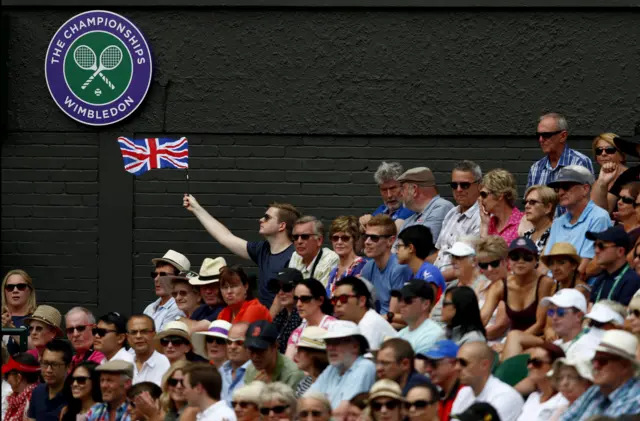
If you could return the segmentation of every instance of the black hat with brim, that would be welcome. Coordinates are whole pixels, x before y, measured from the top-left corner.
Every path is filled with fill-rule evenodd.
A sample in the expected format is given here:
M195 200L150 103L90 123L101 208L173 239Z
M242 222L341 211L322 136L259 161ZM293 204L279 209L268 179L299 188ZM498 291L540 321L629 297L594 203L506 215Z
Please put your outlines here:
M629 138L615 137L614 140L615 144L618 149L626 154L633 156L640 157L640 153L638 151L637 146L640 145L640 135L637 135Z

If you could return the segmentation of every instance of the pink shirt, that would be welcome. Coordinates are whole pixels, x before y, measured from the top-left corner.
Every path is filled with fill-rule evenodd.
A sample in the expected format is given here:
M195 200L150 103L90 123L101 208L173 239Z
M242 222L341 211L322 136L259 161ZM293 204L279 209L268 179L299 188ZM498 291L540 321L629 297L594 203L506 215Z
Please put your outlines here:
M97 364L101 364L106 361L106 357L101 352L93 350L89 350L82 354L78 353L73 356L69 372L71 374L77 365L84 361L89 361L93 362ZM90 353L87 359L86 357L86 353Z
M300 337L303 330L307 325L307 320L304 318L300 326L294 330L290 336L288 341L288 345L290 344L297 345ZM319 327L326 329L335 321L338 320L332 316L325 315L321 321Z
M505 239L508 247L512 241L519 237L518 232L518 228L521 220L524 215L525 214L514 207L512 211L511 215L508 220L502 231L498 232L496 227L497 221L496 216L491 216L488 226L488 235L498 235Z

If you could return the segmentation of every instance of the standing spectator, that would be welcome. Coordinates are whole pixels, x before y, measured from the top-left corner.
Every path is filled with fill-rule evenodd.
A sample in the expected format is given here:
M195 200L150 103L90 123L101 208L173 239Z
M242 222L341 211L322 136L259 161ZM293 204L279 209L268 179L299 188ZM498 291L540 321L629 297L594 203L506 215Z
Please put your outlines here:
M221 398L231 406L231 400L235 390L243 385L246 371L251 363L250 360L249 352L244 345L247 331L249 324L243 322L231 326L226 340L227 348L228 360L221 365L219 370L222 377L222 387Z
M562 115L557 113L548 113L539 118L536 134L545 157L533 164L529 171L527 186L528 188L534 185L547 185L557 179L560 173L563 168L571 165L584 167L590 172L593 178L594 170L591 160L585 155L575 150L569 148L566 143L568 135L568 126L566 118ZM556 212L556 216L560 216L565 210L559 207Z
M66 374L71 363L73 352L72 346L68 342L59 339L55 339L47 344L41 362L41 370L44 383L37 386L33 391L27 412L26 421L58 421L62 409L67 403L62 393Z
M404 206L416 213L406 219L400 230L400 232L408 227L419 224L423 225L430 229L434 240L438 240L443 221L447 213L453 208L453 204L439 195L435 178L431 170L426 167L418 167L407 170L400 176L398 180L402 185L402 198Z
M391 291L399 289L412 275L410 267L399 264L396 254L392 254L391 250L397 232L396 227L392 220L387 215L379 215L369 219L364 236L365 240L365 255L372 260L366 263L361 273L361 277L372 283L375 288L377 297L376 309L385 316L389 311L389 304L391 297Z
M447 337L461 347L464 343L477 341L486 342L486 332L480 316L480 312L476 294L472 288L465 286L453 286L448 289L444 298L442 310L442 321L447 325Z
M460 380L464 387L459 392L453 404L451 412L452 416L463 412L475 402L487 402L496 408L501 421L515 421L520 414L524 401L517 391L491 374L491 370L494 359L494 352L484 342L468 342L458 349L457 364L460 374Z
M161 408L165 413L165 421L178 421L187 405L187 402L184 393L185 388L184 383L184 370L191 363L185 360L173 363L163 377L162 386L162 393L160 397L160 404Z
M303 216L296 221L293 228L292 236L296 250L291 257L289 268L294 268L300 270L304 278L310 278L317 279L326 287L328 283L329 275L333 267L338 264L339 258L337 254L328 248L322 246L324 239L324 224L314 216Z
M422 384L431 382L426 377L416 371L414 367L415 353L410 343L400 338L394 338L384 341L376 355L376 370L377 380L386 379L394 381L401 387L404 397L411 388L418 384Z
M593 368L590 360L584 359L560 358L554 362L552 369L552 379L556 384L559 391L566 400L566 404L557 408L549 419L551 421L558 421L570 406L592 386L593 380Z
M262 392L260 400L260 406L261 420L268 421L274 421L278 420L285 421L294 421L297 411L297 401L294 393L290 386L281 382L276 382L266 385Z
M403 421L403 409L404 399L399 385L395 381L384 379L378 381L372 386L369 397L368 406L372 421Z
M406 395L406 399L404 406L407 413L407 417L409 421L439 421L446 418L441 418L438 412L439 392L434 385L429 382L427 383L417 384L410 389Z
M328 365L326 349L326 345L323 339L328 330L315 326L309 326L304 329L297 345L294 361L296 362L299 369L308 374L308 375L301 380L296 389L296 396L301 397L315 381Z
M420 358L424 359L426 372L429 376L432 382L440 388L442 397L438 403L438 415L441 420L449 420L452 407L458 393L462 386L459 379L459 370L456 364L456 358L459 347L454 341L448 340L440 340L431 349L419 356Z
M193 361L197 359L202 360L194 355L188 328L185 324L179 321L173 321L168 323L162 331L157 333L154 339L156 349L168 359L171 365L178 361L183 360Z
M302 323L302 319L297 309L297 304L294 300L294 289L297 284L303 280L302 274L299 270L291 268L285 268L275 278L270 281L270 290L278 292L271 307L270 312L273 318L273 322L279 330L278 344L279 352L285 353L289 339L294 330Z
M243 385L234 391L233 396L232 407L236 414L238 421L254 421L260 419L260 413L258 409L261 395L266 384L260 381L255 381L248 385Z
M404 170L401 164L397 162L385 162L383 161L377 169L374 175L374 179L378 187L384 203L378 207L372 214L363 215L359 220L360 226L364 228L368 223L371 217L383 214L391 217L396 224L398 231L406 219L415 213L403 206L402 199L402 185L397 179L403 174Z
M485 237L488 235L498 235L504 238L507 243L511 243L514 239L518 237L518 229L522 218L524 214L514 206L517 199L517 186L514 176L509 172L503 169L495 169L488 172L483 179L480 192L480 217L481 221L480 236Z
M97 403L102 402L102 396L100 386L100 374L96 369L98 365L94 362L86 361L79 364L66 379L63 391L63 395L67 404L61 411L60 421L86 421L90 409Z
M616 146L616 139L618 136L614 133L603 133L594 138L592 145L593 154L597 162L601 166L598 178L595 182L591 194L591 199L597 205L611 213L615 210L617 200L620 188L620 183L615 191L613 187L620 176L628 170L626 163L626 154Z
M184 376L184 394L189 404L198 408L199 412L197 418L200 421L236 421L236 415L221 398L222 379L217 369L210 365L201 363L199 364L192 364L185 369Z
M227 266L222 269L220 275L220 289L223 298L227 306L219 313L218 320L223 320L232 323L246 322L251 323L258 320L264 320L271 321L272 319L268 309L257 300L253 298L249 283L249 279L244 270L238 266Z
M8 272L3 279L2 286L3 295L2 304L2 327L11 328L19 328L25 325L25 319L35 311L37 306L35 290L32 279L24 270L16 269ZM7 344L10 354L14 354L20 350L19 345L15 337L10 337Z
M130 417L128 411L127 392L132 386L132 381L134 366L130 363L120 360L113 360L99 366L95 369L100 373L100 389L102 393L102 402L93 406L89 412L87 418L88 421L101 421L105 420L114 421L130 421Z
M220 290L220 273L222 269L228 265L223 257L216 257L215 259L207 258L204 259L197 277L189 278L189 284L198 288L199 293L204 303L193 312L189 320L183 320L189 327L191 332L206 330L211 322L215 320L225 306Z
M105 361L105 356L100 352L93 349L94 337L92 330L96 325L95 318L91 312L85 308L81 307L73 307L65 316L66 333L75 350L75 354L70 367L70 373L81 361L91 361L100 364Z
M249 242L236 236L226 227L203 209L192 195L184 195L183 206L194 214L209 233L222 245L236 255L243 258L252 260L258 267L259 295L261 303L270 308L275 294L268 291L267 285L269 280L275 277L277 273L287 266L294 251L294 247L292 243L292 232L294 223L301 215L295 207L289 204L271 203L260 221L259 233L265 237L265 241Z
M3 362L2 366L3 386L5 381L10 386L8 391L3 388L2 393L3 399L2 412L3 414L2 421L23 421L27 413L27 407L31 399L34 389L38 386L40 371L40 366L37 360L33 355L26 353L18 353L12 357L8 357L8 362Z
M91 330L94 337L94 349L104 354L107 361L117 360L121 360L134 363L134 355L125 349L125 345L127 338L127 318L116 312L111 312L99 318L96 327Z
M332 222L330 230L330 237L334 250L339 258L338 264L334 266L329 275L327 287L327 296L331 297L335 288L336 282L347 276L356 276L360 274L366 262L366 260L356 254L356 249L360 239L360 232L356 216L340 216Z
M46 305L39 305L32 315L24 320L29 329L29 339L33 349L28 352L41 360L47 344L57 337L62 336L61 324L62 316L58 310L53 307Z
M210 324L209 329L204 332L195 332L192 336L192 342L195 353L208 360L212 364L219 368L227 361L227 341L229 331L232 325L228 322L223 320L216 320Z
M524 233L522 237L530 239L535 243L540 255L544 252L550 232L558 201L558 196L552 188L542 185L535 185L528 188L525 194L525 212L524 212L526 220L530 222L534 227Z
M153 342L156 332L153 319L149 316L142 314L132 315L128 322L128 333L127 337L128 341L135 353L135 360L133 366L133 384L148 381L152 382L160 386L163 376L170 366L169 359L155 350Z
M182 272L186 272L190 270L190 261L183 255L173 250L168 250L163 257L151 259L156 269L150 273L154 283L155 293L159 298L144 309L143 313L153 318L155 324L158 330L162 330L166 323L175 320L178 317L185 315L178 307L175 300L172 296L171 285L169 276L177 276Z
M482 172L480 166L471 161L466 160L456 163L452 172L451 186L457 206L451 209L444 218L441 232L435 245L437 252L437 257L434 263L442 272L445 280L449 281L454 279L454 274L451 265L450 255L446 253L461 237L470 236L480 236L480 219L478 198L480 193L480 183L482 179Z
M408 325L399 332L399 337L409 342L416 353L421 353L425 352L430 348L440 339L444 338L444 330L435 322L429 318L433 306L434 298L433 290L428 284L421 280L412 279L405 284L400 290L401 299L400 304L400 313L402 318Z
M332 412L330 403L325 395L320 393L311 393L298 400L297 415L300 421L306 420L310 417L319 421L331 421Z

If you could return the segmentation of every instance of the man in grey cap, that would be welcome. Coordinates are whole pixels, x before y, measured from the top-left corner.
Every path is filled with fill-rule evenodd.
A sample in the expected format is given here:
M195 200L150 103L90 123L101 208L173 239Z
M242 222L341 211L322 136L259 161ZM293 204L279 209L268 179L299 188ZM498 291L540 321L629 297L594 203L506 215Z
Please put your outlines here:
M87 421L96 421L106 419L113 421L128 421L129 417L127 410L128 405L126 395L129 388L131 388L134 368L130 362L119 360L113 360L98 366L95 371L100 372L100 386L103 402L96 404L93 408Z
M445 216L455 205L439 196L434 175L430 169L426 167L417 167L407 170L397 179L402 185L402 199L405 207L417 213L406 219L400 231L410 226L420 224L425 226L431 230L434 241L437 241L442 225Z
M590 198L591 187L594 182L594 176L587 168L577 165L570 165L561 169L556 179L547 185L556 191L559 197L559 205L565 207L567 212L554 220L552 224L544 255L548 253L556 242L569 242L575 247L582 260L578 270L583 275L593 275L596 273L587 273L587 265L595 256L594 242L586 237L587 231L601 232L613 225L607 211L597 206Z

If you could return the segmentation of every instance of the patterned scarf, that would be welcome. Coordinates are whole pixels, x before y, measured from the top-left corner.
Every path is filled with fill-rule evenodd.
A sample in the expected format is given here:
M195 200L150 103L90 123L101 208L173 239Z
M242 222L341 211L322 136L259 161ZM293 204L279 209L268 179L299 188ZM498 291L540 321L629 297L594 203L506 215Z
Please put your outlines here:
M33 391L38 384L34 383L35 384L28 385L21 393L17 394L13 393L7 397L7 410L3 421L23 421L25 416L25 409L31 398Z

